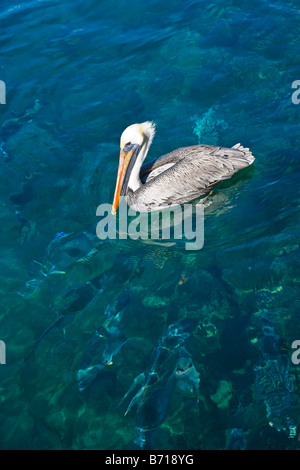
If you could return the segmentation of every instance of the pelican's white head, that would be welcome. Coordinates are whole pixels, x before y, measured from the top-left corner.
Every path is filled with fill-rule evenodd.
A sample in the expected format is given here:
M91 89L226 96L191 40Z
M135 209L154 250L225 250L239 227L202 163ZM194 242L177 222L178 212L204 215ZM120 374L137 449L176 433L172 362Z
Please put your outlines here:
M148 143L149 146L154 138L155 132L155 123L148 121L140 124L133 124L126 128L123 132L121 136L120 142L120 146L121 150L134 144L140 145L142 147L144 143Z
M119 199L124 184L124 192L128 186L133 191L138 189L142 184L139 175L140 170L142 163L146 156L155 134L155 123L148 121L143 123L131 125L124 130L121 136L120 143L120 155L118 172L114 198L112 212L112 214L115 214L119 204Z

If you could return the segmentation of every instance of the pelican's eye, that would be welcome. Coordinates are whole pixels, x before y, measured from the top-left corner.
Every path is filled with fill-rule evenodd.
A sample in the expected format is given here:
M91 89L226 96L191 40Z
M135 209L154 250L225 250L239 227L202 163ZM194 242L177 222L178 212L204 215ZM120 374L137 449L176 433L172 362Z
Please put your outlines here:
M131 142L127 142L125 145L124 149L129 150L131 148L132 144Z

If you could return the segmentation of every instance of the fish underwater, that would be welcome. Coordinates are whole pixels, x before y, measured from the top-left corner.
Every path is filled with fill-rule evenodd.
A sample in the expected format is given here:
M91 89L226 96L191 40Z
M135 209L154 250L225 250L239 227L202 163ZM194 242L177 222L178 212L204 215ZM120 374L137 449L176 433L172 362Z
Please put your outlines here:
M74 317L78 312L82 312L96 300L98 296L102 294L103 290L102 276L100 275L76 287L73 287L67 290L62 296L63 303L67 299L66 305L64 305L61 309L57 311L57 317L40 335L35 342L33 346L27 353L25 357L26 359L30 357L37 347L40 342L55 326L65 330L68 325L73 321Z
M95 379L104 368L113 364L113 358L119 353L121 349L129 340L122 332L124 328L124 317L125 309L130 301L130 296L127 290L119 298L114 307L107 306L105 313L108 317L99 329L93 335L85 352L77 374L77 383L79 391L85 390Z
M158 346L154 349L154 361L149 371L139 374L134 380L133 384L123 397L120 404L133 392L135 388L140 387L131 400L125 412L125 416L129 413L132 408L136 406L136 436L133 442L133 448L140 449L151 449L154 434L159 428L164 421L167 414L174 390L176 386L194 392L198 403L199 399L199 375L194 366L190 355L186 350L184 346L195 324L192 320L185 319L175 324L170 325L161 339Z
M33 296L37 291L43 282L51 275L65 275L68 268L76 263L87 263L97 252L97 240L95 236L86 231L76 233L69 233L61 232L57 233L47 247L44 254L40 260L32 260L29 271L35 277L27 281L22 289L17 292L24 298Z
M272 309L268 307L268 300L265 296L261 296L259 303L259 310L261 314L262 324L262 354L258 362L254 367L256 389L259 396L263 399L266 409L266 417L269 425L278 431L282 431L290 438L295 438L297 427L293 418L293 381L289 374L289 357L281 353L277 348L279 337L275 332L274 321L275 313Z

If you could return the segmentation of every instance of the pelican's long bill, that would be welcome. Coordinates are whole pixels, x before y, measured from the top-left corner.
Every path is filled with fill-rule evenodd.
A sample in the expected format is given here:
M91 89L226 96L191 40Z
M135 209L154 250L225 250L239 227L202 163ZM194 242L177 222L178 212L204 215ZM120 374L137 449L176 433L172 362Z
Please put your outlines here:
M127 175L126 179L127 183L133 166L134 166L135 161L140 149L140 145L131 145L131 147L127 150L121 148L120 151L119 164L116 184L114 198L112 208L112 214L115 215L119 205L119 201L121 192L125 181L125 176ZM130 161L131 163L130 168L128 172L127 171Z

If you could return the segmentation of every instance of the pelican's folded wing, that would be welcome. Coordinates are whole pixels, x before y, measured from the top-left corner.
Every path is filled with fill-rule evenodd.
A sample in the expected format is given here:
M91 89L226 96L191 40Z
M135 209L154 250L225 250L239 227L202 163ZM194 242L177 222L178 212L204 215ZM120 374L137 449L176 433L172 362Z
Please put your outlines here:
M163 207L170 204L174 205L190 201L198 197L207 193L213 185L222 180L230 178L234 173L252 164L254 160L252 153L247 149L238 144L231 148L227 148L205 145L181 148L162 157L154 162L150 162L147 167L148 172L147 184L138 189L135 194L138 198L140 203L150 204L152 207L157 206ZM149 207L148 210L154 210ZM158 174L154 173L156 170Z

